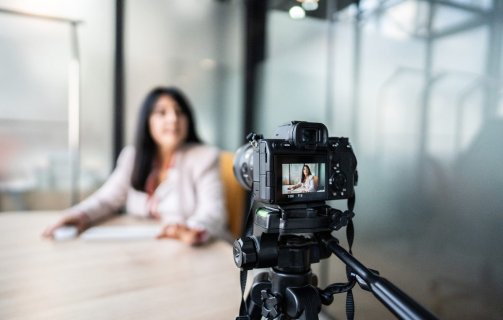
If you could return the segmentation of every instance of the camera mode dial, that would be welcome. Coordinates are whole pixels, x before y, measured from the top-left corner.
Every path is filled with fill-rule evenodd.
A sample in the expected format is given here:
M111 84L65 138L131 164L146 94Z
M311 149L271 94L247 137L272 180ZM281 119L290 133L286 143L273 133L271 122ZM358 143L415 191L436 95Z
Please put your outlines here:
M341 194L345 191L347 183L347 178L345 174L340 170L336 167L334 173L330 176L329 183L330 188L332 192L337 194Z

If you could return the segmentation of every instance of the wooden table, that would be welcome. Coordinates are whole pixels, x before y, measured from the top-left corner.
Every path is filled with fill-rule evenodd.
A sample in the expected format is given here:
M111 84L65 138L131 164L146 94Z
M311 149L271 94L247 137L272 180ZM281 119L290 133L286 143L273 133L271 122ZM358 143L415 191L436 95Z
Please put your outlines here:
M239 272L233 261L231 244L218 241L202 247L191 247L174 240L86 241L76 239L64 242L58 242L42 239L40 235L45 226L56 221L58 215L53 212L23 212L19 213L0 213L0 319L72 319L142 319L233 319L238 313L240 299ZM131 218L117 218L111 223L130 224Z

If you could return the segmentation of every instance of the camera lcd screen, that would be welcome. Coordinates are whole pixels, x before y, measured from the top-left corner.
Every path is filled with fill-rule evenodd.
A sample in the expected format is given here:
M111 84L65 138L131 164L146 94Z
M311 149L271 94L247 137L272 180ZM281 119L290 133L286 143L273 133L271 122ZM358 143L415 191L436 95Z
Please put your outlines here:
M326 163L324 157L303 157L285 158L278 159L280 163L277 163L276 168L281 169L281 176L277 175L281 180L277 184L276 190L277 200L284 202L289 202L317 200L324 200L326 193Z

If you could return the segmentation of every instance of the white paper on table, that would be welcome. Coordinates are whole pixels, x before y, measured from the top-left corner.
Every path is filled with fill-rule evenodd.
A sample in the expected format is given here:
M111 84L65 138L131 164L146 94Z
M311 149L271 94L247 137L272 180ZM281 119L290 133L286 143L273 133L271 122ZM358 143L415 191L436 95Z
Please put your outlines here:
M154 239L159 233L162 227L155 225L144 225L140 226L98 226L92 227L83 232L80 236L81 239L86 240L135 240Z

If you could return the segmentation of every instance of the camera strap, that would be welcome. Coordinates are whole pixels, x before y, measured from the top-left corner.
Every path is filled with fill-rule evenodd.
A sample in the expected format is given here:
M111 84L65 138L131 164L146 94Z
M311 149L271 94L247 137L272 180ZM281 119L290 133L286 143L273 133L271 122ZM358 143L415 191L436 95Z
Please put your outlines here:
M235 320L251 320L248 312L247 306L244 299L244 293L247 281L247 270L242 268L241 267L240 274L240 283L242 296L241 297L241 302L240 306L239 315ZM253 225L252 216L251 212L253 211L254 195L252 195L250 200L250 204L249 209L245 218L245 226L244 231L242 236L248 236L252 234Z
M236 317L236 320L250 320L246 304L244 300L244 292L247 280L247 271L242 269L241 269L240 273L241 293L242 291L241 303L238 317Z
M352 219L354 206L355 204L355 195L353 194L348 200L348 210L350 214L348 222L346 229L346 236L348 244L349 253L352 255L352 247L354 239L354 225ZM347 291L346 302L346 315L348 320L353 320L355 311L354 298L351 289ZM351 269L346 265L346 274L349 282L351 280Z

